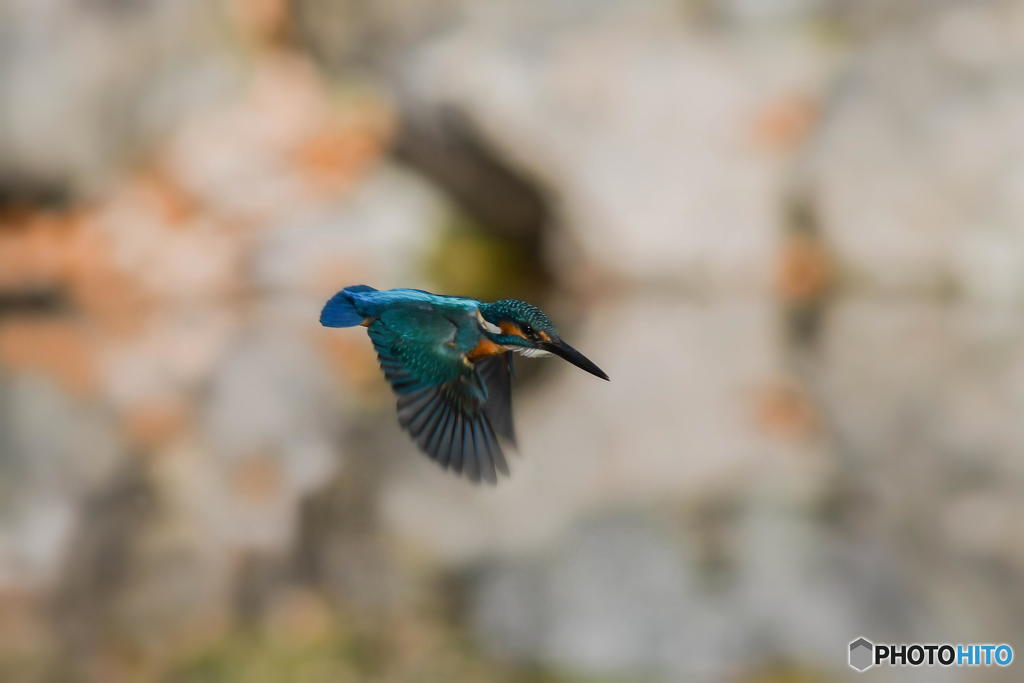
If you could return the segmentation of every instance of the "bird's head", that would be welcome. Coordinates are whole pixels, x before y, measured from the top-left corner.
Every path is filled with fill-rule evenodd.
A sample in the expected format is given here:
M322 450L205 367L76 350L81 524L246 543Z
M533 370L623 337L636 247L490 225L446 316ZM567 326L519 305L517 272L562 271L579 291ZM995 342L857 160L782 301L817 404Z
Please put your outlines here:
M608 380L608 376L595 364L560 338L555 327L544 313L533 305L514 299L506 299L479 306L485 332L492 341L512 351L528 356L553 354L600 378Z

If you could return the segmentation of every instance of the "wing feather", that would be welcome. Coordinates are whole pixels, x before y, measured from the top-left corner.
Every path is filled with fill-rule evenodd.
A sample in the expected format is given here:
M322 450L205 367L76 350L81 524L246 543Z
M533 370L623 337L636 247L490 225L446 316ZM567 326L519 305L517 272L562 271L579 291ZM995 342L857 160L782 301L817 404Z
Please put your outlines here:
M462 432L463 416L461 412L456 412L454 422L452 429L452 439L451 466L454 471L461 474L464 466L463 457L463 447Z
M435 400L431 404L430 411L419 434L416 439L417 443L422 450L429 453L428 445L429 445L440 428L442 424L445 409L443 401Z
M451 418L451 411L444 411L436 422L435 427L423 450L429 456L435 459L443 468L447 469L449 465L450 455L450 451L441 451L440 446L441 442L444 437L446 430Z
M454 436L457 417L458 413L452 410L447 412L444 431L439 444L437 453L444 461L446 466L454 471L461 472L461 462L457 469L454 454Z
M463 467L466 474L471 481L476 482L480 482L480 470L478 456L472 437L470 420L463 418L462 423Z
M481 333L475 315L433 311L417 308L400 314L387 312L368 326L368 332L376 348L381 368L397 396L398 421L426 455L443 467L464 475L472 481L497 482L498 474L508 475L509 469L498 436L514 443L510 398L511 368L510 358L498 356L485 359L474 365L465 362L465 353L477 345Z
M511 392L511 387L513 375L513 357L511 353L506 353L481 360L477 365L477 373L488 388L488 399L484 407L486 413L496 433L508 441L511 445L516 446L516 440L512 411Z
M490 446L483 433L483 420L474 423L472 429L474 446L477 453L477 458L482 479L493 484L497 483L497 476L494 455L490 448Z

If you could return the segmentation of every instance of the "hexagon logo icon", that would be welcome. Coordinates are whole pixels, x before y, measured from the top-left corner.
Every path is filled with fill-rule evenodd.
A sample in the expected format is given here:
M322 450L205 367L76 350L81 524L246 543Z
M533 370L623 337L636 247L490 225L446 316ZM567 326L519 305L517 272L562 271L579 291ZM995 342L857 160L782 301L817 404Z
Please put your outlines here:
M874 665L873 654L874 644L863 637L859 637L849 643L849 657L848 662L850 667L862 673Z

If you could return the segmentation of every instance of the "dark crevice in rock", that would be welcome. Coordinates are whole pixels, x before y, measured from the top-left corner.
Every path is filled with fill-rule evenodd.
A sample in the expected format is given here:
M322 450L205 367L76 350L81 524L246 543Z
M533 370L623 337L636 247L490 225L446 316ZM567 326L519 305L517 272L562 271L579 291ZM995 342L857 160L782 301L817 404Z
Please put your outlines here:
M444 107L428 111L415 104L402 111L393 151L395 158L424 176L447 195L475 228L509 245L509 252L518 255L510 264L509 283L528 283L527 291L506 294L537 295L548 289L553 279L543 256L544 232L553 225L553 215L545 190L536 180L513 165L484 136L466 113L454 107Z
M785 328L789 344L796 349L807 351L814 349L817 345L822 328L827 305L828 295L824 280L815 284L809 283L801 288L806 287L806 292L789 300L784 308ZM787 213L785 227L787 237L818 250L817 256L821 259L825 259L821 237L820 222L814 210L812 197L806 192L799 192L791 196L786 207ZM815 268L814 262L801 266L804 271ZM796 274L796 277L814 278L813 273ZM817 267L825 268L820 262Z
M159 514L159 501L148 469L140 459L130 459L120 473L106 486L85 501L79 513L80 524L71 542L54 602L53 615L64 655L55 663L54 680L75 680L71 671L64 668L72 662L90 661L92 655L125 635L131 627L122 623L116 627L118 610L129 598L133 579L142 567L141 539L151 532Z
M538 185L508 164L475 128L468 116L454 108L447 107L433 115L404 114L394 148L395 156L429 178L448 193L467 214L480 224L502 235L530 241L535 240L550 220L550 212L542 192Z
M36 288L9 290L0 289L0 321L6 317L19 316L52 315L60 313L68 309L69 303L66 292L61 287L43 287Z
M16 215L22 212L40 208L59 209L67 208L73 199L69 185L65 182L27 177L22 171L13 171L7 174L0 172L0 219L12 214ZM0 220L0 229L12 224L6 221Z

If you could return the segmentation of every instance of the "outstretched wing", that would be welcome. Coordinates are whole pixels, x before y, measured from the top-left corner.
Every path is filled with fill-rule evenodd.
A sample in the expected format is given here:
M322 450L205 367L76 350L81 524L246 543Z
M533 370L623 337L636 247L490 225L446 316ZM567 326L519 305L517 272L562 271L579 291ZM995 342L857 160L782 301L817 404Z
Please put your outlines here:
M483 359L476 364L476 371L488 390L488 397L484 407L484 411L496 433L516 447L516 439L513 420L511 397L511 387L513 375L513 353L505 353Z
M508 382L500 370L493 364L497 357L472 365L465 363L465 354L475 346L481 334L474 314L468 311L419 307L400 307L386 311L368 327L368 331L377 351L381 367L397 396L399 421L426 454L441 465L476 481L496 482L498 473L508 475L509 469L496 433L512 438Z

